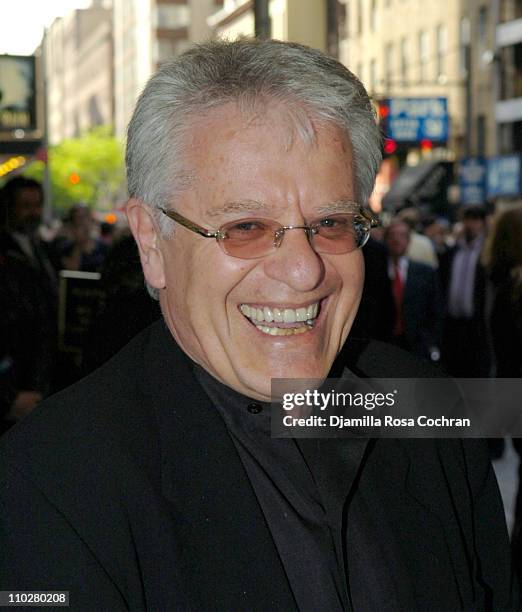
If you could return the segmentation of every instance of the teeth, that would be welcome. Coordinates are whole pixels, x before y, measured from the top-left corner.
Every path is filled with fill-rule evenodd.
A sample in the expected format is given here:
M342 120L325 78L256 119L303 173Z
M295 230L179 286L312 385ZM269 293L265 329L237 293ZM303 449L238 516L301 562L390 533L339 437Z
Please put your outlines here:
M264 320L267 322L272 322L274 319L273 310L267 307L264 307L263 312L264 316Z
M318 311L318 303L316 303L309 306L308 305L306 319L313 319L317 317Z
M257 327L263 331L266 329L266 333L273 335L289 335L296 329L307 330L301 326L294 328L290 328L290 332L279 333L272 330L279 330L283 329L276 326L259 325L264 322L269 323L306 323L310 328L310 321L312 321L317 317L319 309L319 303L315 303L305 307L301 307L296 309L290 308L281 309L276 307L272 308L268 307L259 308L245 304L240 304L240 310L244 316L248 317Z
M287 323L292 323L296 322L296 311L293 309L285 309L283 313L284 322Z
M308 317L307 316L307 308L300 308L295 311L296 313L296 321L306 321Z
M286 336L300 334L308 331L309 327L285 328L271 327L259 325L256 325L256 328L266 334L274 336Z

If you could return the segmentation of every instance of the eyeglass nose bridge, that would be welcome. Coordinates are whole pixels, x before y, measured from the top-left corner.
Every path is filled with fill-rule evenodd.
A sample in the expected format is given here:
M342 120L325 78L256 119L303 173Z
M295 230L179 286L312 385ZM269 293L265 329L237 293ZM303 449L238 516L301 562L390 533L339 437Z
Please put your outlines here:
M282 243L284 237L287 230L303 229L311 246L312 244L312 238L317 232L315 228L310 226L302 225L304 226L282 226L275 231L274 238L274 247L279 248Z

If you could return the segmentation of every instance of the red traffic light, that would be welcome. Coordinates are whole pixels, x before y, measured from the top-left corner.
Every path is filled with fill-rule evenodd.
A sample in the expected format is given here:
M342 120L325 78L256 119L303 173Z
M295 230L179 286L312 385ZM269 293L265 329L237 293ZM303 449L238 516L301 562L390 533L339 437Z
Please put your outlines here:
M385 139L384 146L384 153L387 155L392 155L397 149L397 144L395 140L391 139Z
M389 106L386 104L381 104L383 103L379 104L379 117L380 119L384 119L389 116L390 111Z

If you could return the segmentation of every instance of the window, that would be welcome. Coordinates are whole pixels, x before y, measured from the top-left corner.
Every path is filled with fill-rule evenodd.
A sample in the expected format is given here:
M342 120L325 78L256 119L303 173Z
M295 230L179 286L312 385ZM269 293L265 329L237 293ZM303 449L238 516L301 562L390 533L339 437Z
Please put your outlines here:
M513 152L512 145L512 123L505 123L500 125L499 136L499 148L500 154L507 154Z
M478 19L478 33L479 41L483 47L487 42L487 26L488 12L487 7L483 6L479 8Z
M394 77L393 69L394 65L394 45L391 41L385 45L384 50L384 78L386 87L390 87Z
M442 80L446 78L445 67L445 58L447 54L447 28L443 25L438 25L436 32L436 75L438 80L442 82Z
M171 29L179 28L188 26L190 22L190 9L187 5L167 4L158 4L156 8L156 27L160 28Z
M477 154L480 156L484 156L486 151L485 143L486 137L486 117L483 115L478 115L477 118Z
M377 88L377 70L376 61L375 59L371 59L369 69L370 67L369 84L370 91L373 95L376 92Z
M371 0L370 11L370 28L372 32L375 32L377 28L377 0Z
M419 54L419 82L425 82L427 78L428 49L428 39L426 31L420 31L418 36Z
M166 60L175 56L177 49L177 43L174 39L166 38L159 38L157 41L157 62L160 63Z
M361 36L363 29L363 0L358 0L357 5L357 34Z
M468 63L467 54L468 56L467 50L470 43L470 23L468 17L464 17L460 19L459 30L459 70L461 75L464 76L467 74L467 61Z
M348 2L343 3L339 1L337 5L338 9L338 23L339 35L341 39L349 38L350 34L349 27L349 11L350 7Z
M504 22L517 19L522 18L522 0L500 0L500 23Z
M409 58L408 41L406 38L402 38L400 44L400 68L401 78L403 86L407 85L408 78Z

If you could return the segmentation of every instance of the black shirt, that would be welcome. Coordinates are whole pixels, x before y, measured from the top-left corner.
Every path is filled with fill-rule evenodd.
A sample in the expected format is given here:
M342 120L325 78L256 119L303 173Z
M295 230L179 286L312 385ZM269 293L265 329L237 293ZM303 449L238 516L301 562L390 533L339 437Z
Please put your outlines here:
M223 418L261 507L285 569L288 580L299 609L305 612L349 610L393 610L393 595L377 540L365 515L365 501L354 495L358 474L364 465L368 439L354 438L349 440L270 438L270 404L253 400L240 394L220 383L199 366L195 365L196 377Z

